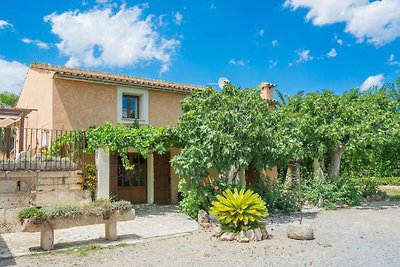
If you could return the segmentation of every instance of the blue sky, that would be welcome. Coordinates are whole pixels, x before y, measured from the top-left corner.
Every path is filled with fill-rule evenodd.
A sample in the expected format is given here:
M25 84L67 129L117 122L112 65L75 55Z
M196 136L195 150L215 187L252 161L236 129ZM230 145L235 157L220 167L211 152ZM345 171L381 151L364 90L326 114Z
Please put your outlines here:
M400 0L369 1L365 0L315 0L249 1L179 1L175 0L135 1L79 0L43 0L37 1L17 0L0 2L0 90L19 92L28 67L31 62L41 62L171 81L202 85L214 85L220 76L228 77L233 84L242 87L253 87L264 81L278 84L278 89L284 93L293 94L300 90L308 92L329 89L341 94L344 90L362 86L363 90L370 86L395 81L400 74Z

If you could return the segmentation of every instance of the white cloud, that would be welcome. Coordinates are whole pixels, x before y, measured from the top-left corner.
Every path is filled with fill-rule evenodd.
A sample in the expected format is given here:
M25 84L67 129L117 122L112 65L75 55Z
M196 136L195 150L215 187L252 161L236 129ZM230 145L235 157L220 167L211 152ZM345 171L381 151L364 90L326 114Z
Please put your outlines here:
M277 47L279 44L278 40L274 40L271 42L272 46L273 47Z
M277 60L272 60L272 59L268 61L269 65L270 70L271 69L277 66L278 62Z
M210 9L215 10L216 9L216 5L213 3L211 3L210 8Z
M24 81L28 68L27 66L19 62L15 61L7 61L0 58L0 91L2 92L7 91L12 92L16 94L19 94L22 88Z
M231 58L228 62L228 64L234 65L245 66L246 64L246 62L244 60L240 59L238 60L234 58Z
M21 42L28 44L35 44L38 48L43 49L48 49L51 47L48 44L39 40L33 40L28 38L24 38L20 40L23 41Z
M14 26L8 22L4 20L0 20L0 29L10 28Z
M335 57L337 56L337 51L333 48L327 53L327 57L332 57L330 58Z
M363 92L371 88L372 87L381 87L383 84L384 76L383 74L379 74L374 76L369 76L362 84L359 89L362 93Z
M343 45L343 40L339 38L337 34L335 32L334 39L337 43L338 44L341 46Z
M60 37L61 42L56 45L60 52L69 58L66 65L72 67L89 66L116 66L120 67L133 66L142 63L157 61L161 62L161 73L167 71L171 64L171 58L180 44L179 40L173 39L168 39L160 35L156 30L156 26L153 22L154 16L152 15L142 18L142 9L137 6L129 8L123 5L118 11L114 12L111 7L106 7L102 9L95 9L84 12L77 11L70 11L59 14L54 13L45 17L45 21L51 24L52 32Z
M260 29L257 33L258 36L263 37L265 33L265 30L264 29Z
M311 55L311 51L307 49L306 50L302 49L300 49L295 51L297 54L298 58L294 60L290 63L289 62L289 66L291 66L295 64L310 61L311 61L315 58Z
M182 23L183 19L183 15L178 11L179 12L176 12L174 17L175 23L175 24L180 25Z
M400 36L400 0L383 0L379 1L359 0L343 0L339 1L333 0L286 0L284 6L295 10L299 8L305 8L309 9L305 19L312 22L315 26L321 26L338 23L346 23L345 31L355 36L358 42L366 41L378 46L388 43Z
M391 54L388 61L387 62L388 65L393 66L400 66L400 62L396 60L394 54Z

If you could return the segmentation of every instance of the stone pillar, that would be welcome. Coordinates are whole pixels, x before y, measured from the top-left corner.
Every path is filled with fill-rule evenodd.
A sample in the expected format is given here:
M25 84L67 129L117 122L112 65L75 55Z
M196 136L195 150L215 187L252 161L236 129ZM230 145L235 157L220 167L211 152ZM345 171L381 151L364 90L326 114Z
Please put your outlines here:
M110 166L109 165L110 157L109 152L100 147L96 149L96 157L95 159L97 171L97 184L96 199L108 199L109 197L110 190L109 181L109 170Z
M108 240L114 241L117 240L117 223L115 222L111 223L105 223L105 239Z
M154 156L152 153L148 155L147 162L147 201L149 204L153 204L154 202Z
M274 84L266 82L262 82L259 86L261 88L261 92L260 92L262 100L263 99L270 100L274 100L274 88L277 86Z
M54 231L50 228L45 231L41 231L40 234L40 247L44 250L48 251L49 250L54 249Z

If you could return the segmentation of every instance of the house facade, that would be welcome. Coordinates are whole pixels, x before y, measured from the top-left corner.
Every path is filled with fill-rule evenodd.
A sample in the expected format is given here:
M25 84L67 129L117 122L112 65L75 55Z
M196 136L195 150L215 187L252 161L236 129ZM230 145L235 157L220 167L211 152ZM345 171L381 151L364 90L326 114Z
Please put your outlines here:
M29 70L16 108L34 110L24 119L24 127L29 128L67 130L87 129L94 126L99 126L106 122L128 124L132 123L133 119L138 119L141 125L149 124L157 127L161 126L174 125L181 113L180 101L187 97L193 90L204 90L206 87L133 77L64 67L38 63L32 63ZM136 166L133 171L125 171L118 156L109 154L103 150L95 155L89 156L89 161L96 162L99 172L103 178L99 177L102 187L98 193L106 198L110 193L121 199L125 199L137 203L150 203L165 204L178 202L178 177L169 163L170 159L180 151L175 148L171 148L166 155L151 154L145 159L132 149L129 154L130 163ZM261 83L262 97L273 102L273 84Z

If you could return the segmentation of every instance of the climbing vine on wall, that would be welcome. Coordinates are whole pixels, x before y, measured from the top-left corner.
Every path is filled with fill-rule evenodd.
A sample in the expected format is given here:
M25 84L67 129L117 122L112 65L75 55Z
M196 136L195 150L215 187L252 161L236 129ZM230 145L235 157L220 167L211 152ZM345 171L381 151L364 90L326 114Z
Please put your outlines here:
M129 164L128 153L128 149L133 148L145 158L146 158L150 150L161 154L166 153L167 149L172 144L172 140L169 127L156 127L148 125L139 127L137 123L130 126L119 124L115 126L110 123L106 122L101 127L91 128L84 132L80 131L71 132L59 137L56 141L52 143L52 153L56 153L62 147L70 146L71 141L85 143L82 147L85 153L93 153L98 147L102 147L110 152L118 154L121 157L124 168L128 170L134 168Z

